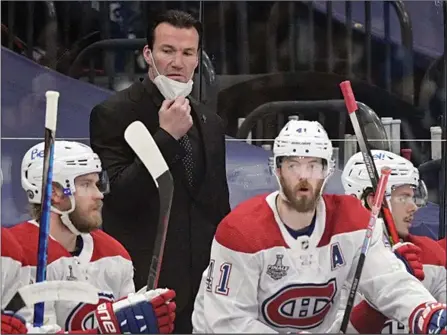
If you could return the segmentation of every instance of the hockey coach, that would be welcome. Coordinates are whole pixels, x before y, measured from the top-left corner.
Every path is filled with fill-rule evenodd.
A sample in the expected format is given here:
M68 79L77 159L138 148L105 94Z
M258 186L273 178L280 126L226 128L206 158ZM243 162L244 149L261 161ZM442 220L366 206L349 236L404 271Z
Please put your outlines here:
M174 180L174 194L160 278L158 286L171 288L176 291L177 314L174 333L192 333L191 318L194 300L198 290L202 273L208 265L211 245L217 225L230 211L229 196L226 174L224 127L220 118L190 96L193 84L193 76L199 61L202 29L201 23L185 12L171 10L156 18L147 31L147 44L143 50L144 59L148 65L148 76L116 94L93 108L90 118L90 140L92 149L99 155L110 178L110 193L104 198L103 217L103 229L123 244L132 257L135 268L135 285L137 289L146 285L159 215L159 198L157 189L150 175L125 141L124 132L128 125L137 120L143 122L153 136L169 167Z

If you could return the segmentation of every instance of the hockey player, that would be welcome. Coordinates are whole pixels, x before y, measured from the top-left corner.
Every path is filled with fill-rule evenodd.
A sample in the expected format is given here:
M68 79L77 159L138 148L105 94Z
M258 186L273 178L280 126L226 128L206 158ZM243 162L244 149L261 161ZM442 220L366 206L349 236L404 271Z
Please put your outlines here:
M30 324L26 325L25 320L18 315L14 315L9 311L5 311L5 307L20 287L29 284L30 280L29 266L27 266L23 249L10 230L1 226L1 261L2 267L1 275L1 287L2 315L1 334L8 334L41 333L54 333L62 329L57 325L53 324L49 324L39 328L33 328ZM151 303L155 306L161 306L163 308L165 301L159 297ZM78 333L97 333L98 329L94 329L80 332ZM160 310L156 311L163 316ZM173 292L168 292L172 296Z
M325 183L333 171L332 146L326 132L318 122L292 120L287 123L274 142L274 169L280 185L280 190L267 195L260 195L246 201L234 209L219 225L213 241L209 267L204 272L192 319L195 332L216 333L238 332L260 333L295 332L339 332L340 324L335 324L342 288L347 280L352 280L370 215L355 197L335 195L321 195ZM380 311L410 326L412 331L419 333L437 333L445 328L445 305L438 303L415 277L407 273L404 265L383 243L380 223L374 231L360 286L361 291Z
M389 178L386 191L396 228L401 241L391 248L404 263L408 271L421 281L433 296L440 302L446 303L447 287L446 257L445 253L433 239L427 237L413 235L408 232L418 207L426 202L426 189L424 183L419 177L419 172L410 161L391 152L380 150L371 150L378 171L385 166L392 168L392 173ZM358 152L350 158L346 164L342 174L342 182L346 195L353 195L363 202L366 208L371 209L373 197L373 191L362 153ZM408 333L408 328L396 321L389 320L384 327L387 317L373 309L364 299L354 307L351 316L351 323L359 333ZM342 317L344 310L344 303L338 314Z
M102 222L101 211L103 192L108 184L101 176L101 163L97 155L87 146L81 143L64 141L56 141L54 155L52 204L50 216L50 236L48 248L47 280L67 280L88 282L102 291L99 306L87 304L62 301L45 304L45 324L57 324L65 331L86 331L106 333L172 333L175 314L174 291L166 289L158 289L153 291L134 293L133 274L133 266L127 251L114 239L99 229ZM22 161L21 180L31 206L33 220L9 228L23 247L26 263L31 272L31 278L35 280L38 241L42 179L44 143L39 143L28 150ZM27 309L23 314L27 321L32 321L32 310Z

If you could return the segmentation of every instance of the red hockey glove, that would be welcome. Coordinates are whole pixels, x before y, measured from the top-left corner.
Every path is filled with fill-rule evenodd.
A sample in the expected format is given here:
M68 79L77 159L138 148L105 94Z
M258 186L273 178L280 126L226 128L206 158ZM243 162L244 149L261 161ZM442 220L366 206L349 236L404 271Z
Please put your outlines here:
M34 327L30 324L25 321L20 315L7 311L2 311L2 317L1 334L54 334L59 332L61 328L55 324L48 325L44 325L40 327Z
M2 311L1 318L1 333L4 334L25 334L29 331L27 329L25 320L21 317L17 315L15 315L11 312L7 311Z
M113 303L104 303L99 305L94 313L98 323L99 332L103 334L121 334L125 333L138 334L146 333L153 334L161 333L163 334L172 333L175 314L176 304L171 300L175 298L175 291L167 289L156 289L148 292L132 294L125 298Z
M422 251L419 247L411 243L407 242L403 243L399 242L393 246L393 250L397 257L406 265L407 271L421 281L425 278L423 267L420 256Z
M417 307L410 317L410 334L447 334L447 305L442 303L425 303L427 304L422 304Z

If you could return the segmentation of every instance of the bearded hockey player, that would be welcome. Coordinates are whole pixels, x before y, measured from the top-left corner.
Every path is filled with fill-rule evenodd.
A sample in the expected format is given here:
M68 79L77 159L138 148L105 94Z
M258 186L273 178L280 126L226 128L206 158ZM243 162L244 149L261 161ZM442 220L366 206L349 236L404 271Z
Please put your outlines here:
M440 302L446 303L447 289L446 255L437 242L427 237L412 235L409 231L415 214L418 208L426 203L427 193L424 182L419 177L419 172L410 161L391 152L379 150L371 150L378 171L385 166L392 168L392 173L389 177L386 193L400 241L391 248L395 253L405 264L408 272L418 278L434 297ZM360 151L350 158L346 164L342 174L342 182L346 195L352 195L361 200L365 207L370 209L372 205L373 191L362 153ZM387 317L376 311L364 300L354 307L350 320L355 330L361 333L408 333L408 328L396 321L387 321ZM342 317L344 310L344 303L338 314Z
M317 122L293 120L287 123L274 142L274 170L280 185L280 190L267 195L257 196L239 205L220 223L213 241L209 267L204 273L192 318L194 332L216 333L239 332L260 333L339 332L340 324L335 323L342 290L346 280L352 281L370 215L358 199L349 196L322 195L323 188L334 168L332 157L332 145L323 127ZM407 272L404 265L384 244L382 238L382 226L378 224L374 232L363 271L360 291L383 313L407 325L416 333L438 332L445 327L445 305L438 303L416 278Z
M88 282L102 291L99 306L65 301L45 303L45 324L57 324L68 332L90 330L94 333L126 332L135 333L168 333L172 331L175 314L174 291L166 289L158 289L154 291L134 293L133 274L133 266L127 251L114 239L99 229L102 222L101 212L103 193L107 188L108 184L102 173L101 163L97 155L87 146L81 143L56 140L54 156L52 204L50 219L50 235L48 249L47 280L67 280ZM33 220L16 225L10 229L23 247L26 263L31 272L31 278L35 280L41 197L44 143L39 143L28 150L22 161L21 181L31 206ZM32 310L28 309L22 314L28 322L32 320Z
M8 228L1 227L1 285L2 289L1 294L2 307L1 322L1 334L16 334L37 333L41 334L46 333L64 333L58 325L54 324L48 324L41 327L34 327L28 323L19 315L15 314L11 311L5 310L5 308L18 289L29 284L30 280L29 268L26 264L22 248ZM166 305L165 297L160 296L151 301L152 305L155 306L156 313L160 314L163 318L162 306ZM76 331L71 333L84 334L97 334L99 329L88 329L90 330ZM104 333L110 333L110 329L103 328ZM102 307L107 307L104 303Z

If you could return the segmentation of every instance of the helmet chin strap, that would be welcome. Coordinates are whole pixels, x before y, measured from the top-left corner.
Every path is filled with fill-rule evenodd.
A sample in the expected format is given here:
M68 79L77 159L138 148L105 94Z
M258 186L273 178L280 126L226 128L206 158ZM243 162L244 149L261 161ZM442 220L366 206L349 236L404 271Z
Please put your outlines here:
M73 224L69 218L69 214L73 212L75 208L75 205L74 196L69 196L71 206L70 210L66 211L61 211L55 207L51 206L51 211L57 214L59 214L62 222L70 231L72 233L77 236L81 234Z

